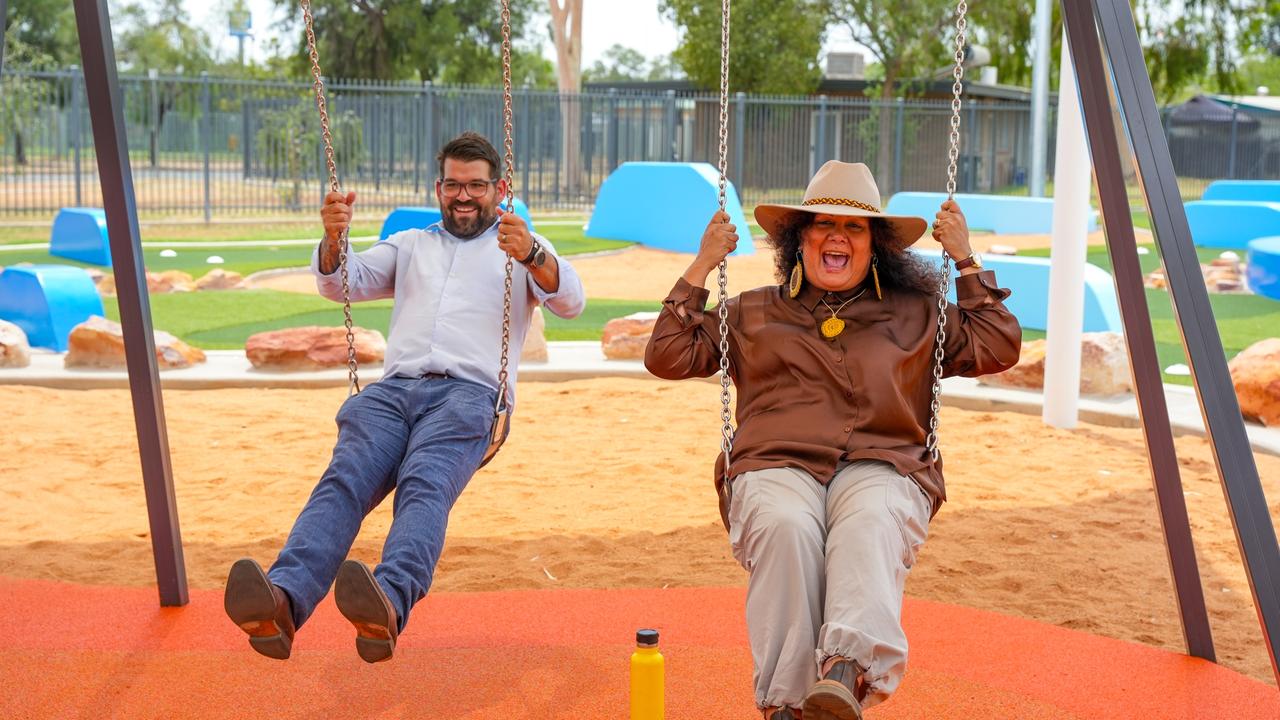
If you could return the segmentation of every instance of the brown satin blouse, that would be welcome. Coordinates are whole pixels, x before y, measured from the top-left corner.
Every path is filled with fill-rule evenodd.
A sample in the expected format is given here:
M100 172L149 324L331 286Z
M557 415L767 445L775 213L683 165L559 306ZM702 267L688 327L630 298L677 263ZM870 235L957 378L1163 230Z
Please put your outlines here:
M824 484L833 479L839 462L872 459L890 462L903 475L913 477L932 500L935 513L946 498L940 459L935 466L925 447L930 411L933 352L938 310L935 296L886 288L880 301L871 290L847 305L837 315L847 323L842 333L830 341L822 336L819 325L859 289L838 296L806 283L797 299L788 298L782 286L767 286L728 299L729 371L737 390L737 429L734 437L730 478L748 471L785 466L803 469ZM943 376L977 376L1003 371L1018 362L1022 328L1001 302L1011 293L997 286L991 270L959 277L956 282L957 305L948 303ZM710 292L680 279L667 297L646 350L645 363L651 373L666 380L710 376L719 371L719 321L717 311L705 309ZM721 491L723 454L717 464L716 481L724 515L728 492Z

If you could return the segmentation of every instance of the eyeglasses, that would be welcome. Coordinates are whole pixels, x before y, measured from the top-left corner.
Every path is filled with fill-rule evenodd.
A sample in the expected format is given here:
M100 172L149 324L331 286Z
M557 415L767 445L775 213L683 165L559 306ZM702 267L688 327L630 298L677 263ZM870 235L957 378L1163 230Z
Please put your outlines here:
M490 186L498 182L497 180L476 180L463 183L453 180L436 181L443 196L453 198L458 196L465 186L467 195L474 198L483 197L488 191Z

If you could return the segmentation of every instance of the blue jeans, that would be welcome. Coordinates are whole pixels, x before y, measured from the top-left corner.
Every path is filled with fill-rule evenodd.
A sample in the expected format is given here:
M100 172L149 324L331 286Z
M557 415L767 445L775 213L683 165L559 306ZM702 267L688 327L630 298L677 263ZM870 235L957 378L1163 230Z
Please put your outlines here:
M294 623L300 628L327 593L356 536L364 517L395 489L393 520L383 548L382 561L372 572L395 609L402 629L414 604L427 594L444 541L449 512L479 465L490 440L496 391L480 384L453 378L413 378L389 377L368 386L345 402L337 416L339 432L332 460L300 514L267 577L291 597Z

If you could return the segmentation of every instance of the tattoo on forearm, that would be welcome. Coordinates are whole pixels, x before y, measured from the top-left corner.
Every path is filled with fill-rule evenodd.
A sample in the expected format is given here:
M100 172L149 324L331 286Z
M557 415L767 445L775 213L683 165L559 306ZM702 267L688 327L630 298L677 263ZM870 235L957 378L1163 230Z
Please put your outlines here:
M321 242L319 255L321 259L319 263L321 272L326 275L331 274L338 268L339 260L339 243L326 236Z

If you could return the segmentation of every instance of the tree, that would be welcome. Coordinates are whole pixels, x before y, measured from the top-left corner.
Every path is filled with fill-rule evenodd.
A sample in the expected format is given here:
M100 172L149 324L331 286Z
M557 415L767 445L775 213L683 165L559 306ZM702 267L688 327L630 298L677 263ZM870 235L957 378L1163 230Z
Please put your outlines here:
M6 49L5 67L38 69L29 64L36 57L41 64L40 69L62 68L72 64L80 64L80 50L72 2L55 2L48 0L9 0L4 26L7 47L11 44L20 44L24 49L24 58L13 57Z
M549 0L552 33L557 53L557 68L562 120L562 161L566 190L571 197L577 194L581 183L578 134L581 124L581 105L572 95L579 92L581 87L582 25L583 0Z
M1185 0L1172 7L1162 0L1131 0L1147 67L1157 99L1165 104L1171 102L1202 82L1232 93L1240 88L1239 60L1259 50L1266 50L1274 27L1276 44L1280 47L1280 26L1274 18L1280 16L1280 0ZM1022 0L987 0L971 7L974 40L990 49L1001 79L1007 84L1030 84L1033 39L1031 28L1033 4ZM1062 29L1059 6L1055 1L1050 38L1051 82L1056 82L1059 72Z
M637 81L647 79L649 72L647 68L648 62L644 55L638 51L619 44L614 44L603 53L601 58L583 73L583 79L591 82L612 81Z
M150 9L140 4L130 4L122 7L116 46L117 62L124 71L137 73L153 70L163 73L192 74L209 70L214 64L213 42L203 28L190 24L181 0L156 0L154 7Z
M954 6L952 0L916 0L910 3L900 3L887 0L837 0L832 4L833 19L844 24L849 30L854 40L867 47L880 67L881 77L877 93L881 101L875 122L876 176L881 187L887 188L893 186L891 99L900 94L904 81L929 78L935 70L952 62L954 47L948 38L954 36Z
M501 77L501 19L492 0L312 0L312 10L318 48L325 74L332 77L427 81L495 85ZM510 0L513 43L524 39L526 29L536 16L536 0ZM538 62L536 49L513 53L513 70L527 78L537 78L546 67ZM310 64L305 41L301 41L295 61L300 72L309 73ZM276 0L278 7L295 9L295 0ZM292 12L288 23L300 25L301 13Z
M28 161L24 128L38 113L42 99L46 98L45 84L38 80L21 75L9 75L3 79L3 90L6 96L5 102L0 102L0 109L4 114L3 126L10 128L13 134L14 162L17 167L25 166ZM4 46L5 68L40 69L49 67L53 61L49 55L21 39L16 27L10 27L6 35Z
M819 56L829 17L827 0L733 0L730 34L730 91L782 94L809 94L816 88L821 80ZM674 59L697 86L710 90L720 87L722 5L720 0L660 0L660 11L682 29L681 43L674 53Z

